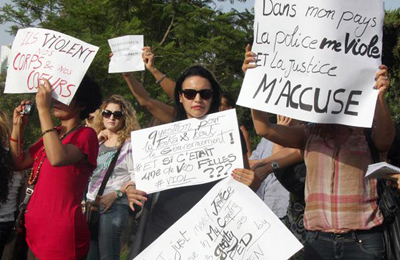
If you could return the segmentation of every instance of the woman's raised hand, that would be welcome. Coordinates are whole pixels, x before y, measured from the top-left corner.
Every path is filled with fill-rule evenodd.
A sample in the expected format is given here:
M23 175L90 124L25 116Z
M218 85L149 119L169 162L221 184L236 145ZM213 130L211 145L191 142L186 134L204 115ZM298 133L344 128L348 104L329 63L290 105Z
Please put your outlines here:
M245 74L247 70L247 69L251 68L255 68L256 67L255 60L256 62L256 57L255 53L251 52L249 43L245 48L245 56L244 61L242 66L242 70Z
M43 111L48 110L49 112L51 107L52 101L52 88L48 80L46 79L41 79L41 81L39 85L38 91L36 95L36 103L38 111Z
M155 65L154 58L154 54L151 50L151 47L147 46L146 46L142 48L143 52L142 51L142 56L143 62L144 62L147 69L148 70L151 72L154 70L156 70Z
M386 65L383 65L379 66L379 69L376 74L375 81L376 79L375 88L379 90L379 94L385 94L387 91L389 87L390 81L389 77L388 68Z
M99 142L107 141L109 137L109 130L105 129L99 132L101 133L98 134L98 138Z
M13 114L13 123L14 127L17 127L20 123L23 128L27 123L28 121L28 116L21 114L25 106L25 105L32 104L32 102L27 100L24 100L20 102L20 105L19 105L14 109Z
M290 126L292 121L292 118L280 115L277 115L277 124L279 125L283 125Z

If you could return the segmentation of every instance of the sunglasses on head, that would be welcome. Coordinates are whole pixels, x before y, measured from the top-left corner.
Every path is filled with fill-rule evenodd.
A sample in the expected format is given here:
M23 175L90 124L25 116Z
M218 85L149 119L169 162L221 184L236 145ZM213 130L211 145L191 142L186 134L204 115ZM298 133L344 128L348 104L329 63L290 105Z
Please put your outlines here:
M108 119L109 117L110 119L111 115L113 115L115 119L119 119L123 117L123 112L121 111L114 111L114 112L107 110L103 110L102 115L103 117Z
M185 98L189 100L193 100L198 95L196 94L200 94L200 97L205 100L209 100L213 95L213 91L210 89L204 89L199 91L192 89L183 89L182 92Z

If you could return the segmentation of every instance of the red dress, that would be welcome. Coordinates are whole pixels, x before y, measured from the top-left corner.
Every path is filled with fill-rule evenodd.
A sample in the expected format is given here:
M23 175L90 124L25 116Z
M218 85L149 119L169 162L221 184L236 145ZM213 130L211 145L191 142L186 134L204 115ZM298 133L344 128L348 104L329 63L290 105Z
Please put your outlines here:
M79 259L85 257L89 249L90 241L90 234L83 215L80 206L89 177L95 168L99 149L97 135L93 129L86 127L82 127L67 135L62 142L64 144L73 144L83 152L87 158L86 162L73 165L58 167L52 167L46 157L40 169L39 176L25 215L26 239L30 248L38 259L42 260L53 259L62 260ZM43 140L41 139L30 148L29 151L32 158L38 157L33 166L35 171L45 155L45 151L41 149L43 146Z

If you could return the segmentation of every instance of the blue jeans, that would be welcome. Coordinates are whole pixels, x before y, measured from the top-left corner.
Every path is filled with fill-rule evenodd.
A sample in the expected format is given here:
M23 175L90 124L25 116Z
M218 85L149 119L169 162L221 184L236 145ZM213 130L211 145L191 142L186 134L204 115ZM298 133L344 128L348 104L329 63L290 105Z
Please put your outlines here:
M359 230L342 234L327 233L318 231L307 231L305 250L305 260L316 260L320 259L327 260L335 260L339 259L344 260L366 260L385 259L385 254L383 232L380 226L369 230Z
M119 203L116 201L109 210L104 213L100 214L99 222L98 237L94 237L92 236L91 240L90 249L88 255L87 260L120 260L121 239L122 233L125 228L127 224L130 210L129 206L125 204ZM105 208L100 207L101 213Z

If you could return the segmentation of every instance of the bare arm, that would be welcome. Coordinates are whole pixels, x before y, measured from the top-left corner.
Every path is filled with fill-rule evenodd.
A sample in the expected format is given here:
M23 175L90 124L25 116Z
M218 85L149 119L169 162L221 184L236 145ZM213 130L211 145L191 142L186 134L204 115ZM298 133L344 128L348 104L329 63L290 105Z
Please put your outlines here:
M376 75L377 80L375 85L379 92L374 116L374 127L372 133L372 139L377 149L381 152L385 152L389 150L391 146L394 139L395 132L395 128L388 108L384 96L387 91L389 87L388 71L386 65L381 65Z
M273 142L285 147L296 148L302 148L305 137L304 132L304 126L289 126L273 124L269 123L268 113L252 109L251 111L254 125L257 134Z
M272 124L269 122L268 113L252 109L251 111L254 125L257 134L277 144L287 147L297 148L301 148L303 144L304 138L304 134L303 127L292 127L281 125ZM250 45L247 45L245 49L245 57L243 62L242 69L245 74L248 69L255 68L255 54L250 51Z
M43 141L47 157L49 161L52 166L64 166L74 164L81 161L85 159L85 154L78 148L75 145L69 144L64 145L60 139L56 131L52 131L43 135ZM44 132L55 127L50 113L51 99L52 89L49 82L46 80L44 80L44 85L42 84L39 85L38 93L36 95L36 100L42 132ZM75 123L79 123L80 119L79 120Z
M155 66L154 58L154 54L151 50L151 47L147 46L143 48L143 50L142 57L146 67L153 76L158 83L166 93L170 99L174 100L174 90L176 85L175 81L174 81L158 70Z
M169 123L173 121L174 117L174 107L165 104L157 100L150 98L148 94L141 83L136 80L132 73L123 74L124 78L126 81L130 90L135 97L138 101L140 105L147 109L150 113L163 123Z
M303 161L303 157L299 149L287 148L283 148L283 149L272 155L261 160L261 162L253 166L252 169L255 173L259 179L264 180L269 174L273 172L273 169L271 165L272 162L277 162L280 168L284 168Z

